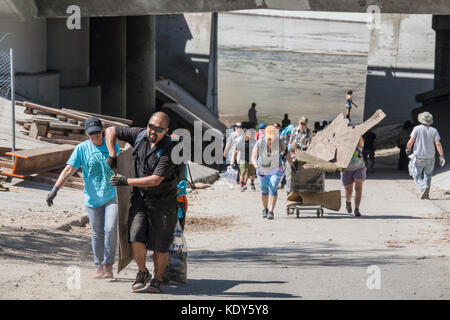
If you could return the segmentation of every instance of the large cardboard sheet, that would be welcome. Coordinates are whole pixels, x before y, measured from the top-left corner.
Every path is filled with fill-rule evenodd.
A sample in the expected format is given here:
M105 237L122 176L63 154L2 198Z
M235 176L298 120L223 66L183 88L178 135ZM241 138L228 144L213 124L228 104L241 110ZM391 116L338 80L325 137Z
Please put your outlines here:
M338 167L343 169L347 168L361 136L384 119L386 115L380 108L367 120L363 123L354 127L349 125L349 120L345 118L343 114L339 114L324 130L320 131L312 138L311 143L306 153L315 158L333 163ZM309 158L311 162L314 162L313 158Z
M133 187L127 186L119 186L121 187L116 187L118 207L118 247L119 253L117 270L117 274L130 263L132 259L132 253L131 246L128 241L128 216L130 205L131 194L133 190ZM119 153L117 160L117 169L114 171L127 177L135 177L134 160L132 154L134 149L130 147Z

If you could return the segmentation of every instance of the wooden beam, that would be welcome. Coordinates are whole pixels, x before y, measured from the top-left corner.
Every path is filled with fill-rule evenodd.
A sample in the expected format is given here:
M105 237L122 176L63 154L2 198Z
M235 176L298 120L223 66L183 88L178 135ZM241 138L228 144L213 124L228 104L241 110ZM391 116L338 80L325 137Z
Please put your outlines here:
M14 157L14 164L11 172L1 171L0 174L22 178L29 175L58 168L63 167L73 151L75 147L74 146L65 144L66 145L58 145L18 151L12 152L7 152L6 155L9 156Z
M106 115L93 113L89 112L74 110L70 109L62 108L63 111L75 112L80 114L90 116L94 116L99 118L117 122L120 122L126 124L130 126L133 124L133 120L128 119L124 118L117 117Z

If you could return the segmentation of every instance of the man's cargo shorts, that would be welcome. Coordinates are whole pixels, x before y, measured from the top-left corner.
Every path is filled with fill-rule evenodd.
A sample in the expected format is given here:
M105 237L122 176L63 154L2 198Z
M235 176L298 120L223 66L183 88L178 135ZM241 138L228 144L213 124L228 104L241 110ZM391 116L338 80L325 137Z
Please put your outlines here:
M177 220L177 202L176 193L167 197L146 197L145 199L137 192L131 197L131 206L129 212L129 242L139 242L147 245L147 249L158 252L167 252L173 240L173 235Z

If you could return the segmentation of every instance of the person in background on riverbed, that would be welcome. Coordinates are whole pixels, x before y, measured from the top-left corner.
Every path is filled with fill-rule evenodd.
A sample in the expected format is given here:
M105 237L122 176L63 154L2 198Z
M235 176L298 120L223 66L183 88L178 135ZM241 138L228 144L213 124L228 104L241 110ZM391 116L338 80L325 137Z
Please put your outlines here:
M291 124L291 120L288 118L288 114L286 113L285 112L284 117L281 123L281 130L284 130L287 126Z
M353 91L351 90L350 90L347 92L345 104L346 112L346 118L349 119L350 122L351 120L350 116L352 105L356 106L354 107L358 107L352 100L352 95Z
M256 104L257 103L253 102L251 107L248 112L249 126L249 128L254 129L255 129L256 124L258 123L256 113L257 113L256 108Z
M115 261L117 238L117 223L118 207L116 199L116 192L115 187L109 185L109 179L114 173L108 165L106 161L109 153L106 145L101 121L95 117L89 117L85 122L85 131L89 139L77 145L67 162L67 165L58 178L52 190L48 195L46 200L49 207L53 205L53 201L57 194L57 191L63 186L64 182L72 176L80 167L82 168L84 184L84 197L92 233L92 248L94 256L94 264L96 268L94 275L94 279L106 278L113 278L113 271L112 267ZM121 151L117 142L115 148L117 154Z
M418 120L421 124L417 126L412 130L411 135L406 147L406 154L413 152L414 156L411 160L412 175L416 184L421 192L420 199L429 199L430 186L435 164L435 147L440 156L439 162L442 168L445 164L445 160L440 136L437 130L430 125L433 123L433 117L431 113L427 112L423 112L418 115Z

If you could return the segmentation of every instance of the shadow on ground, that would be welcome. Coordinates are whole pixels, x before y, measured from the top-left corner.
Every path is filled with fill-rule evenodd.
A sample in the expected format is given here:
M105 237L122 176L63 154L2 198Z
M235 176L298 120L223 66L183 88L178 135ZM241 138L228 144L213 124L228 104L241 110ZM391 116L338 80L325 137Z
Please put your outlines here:
M271 291L270 292L256 291L228 292L235 287L241 285L254 285L256 289L261 287L261 285L271 284L282 285L287 283L284 281L261 281L239 280L209 279L188 279L187 284L178 284L171 282L163 287L164 293L176 296L192 295L195 296L215 296L222 297L245 298L276 298L280 299L293 298L301 298L301 296ZM147 294L144 289L141 291L135 293L137 294Z
M239 264L245 266L259 268L279 268L281 269L291 267L313 267L317 266L324 267L366 267L372 265L380 265L398 263L411 258L405 257L394 256L392 249L344 249L331 242L301 243L292 243L288 244L284 247L258 247L216 251L202 250L190 251L188 255L189 263L196 264L203 266L220 264L223 268Z
M50 263L61 266L65 266L73 264L74 260L86 261L88 259L92 260L91 236L76 235L64 232L58 232L46 229L23 229L12 227L0 227L0 259L12 259L21 260L34 263Z

